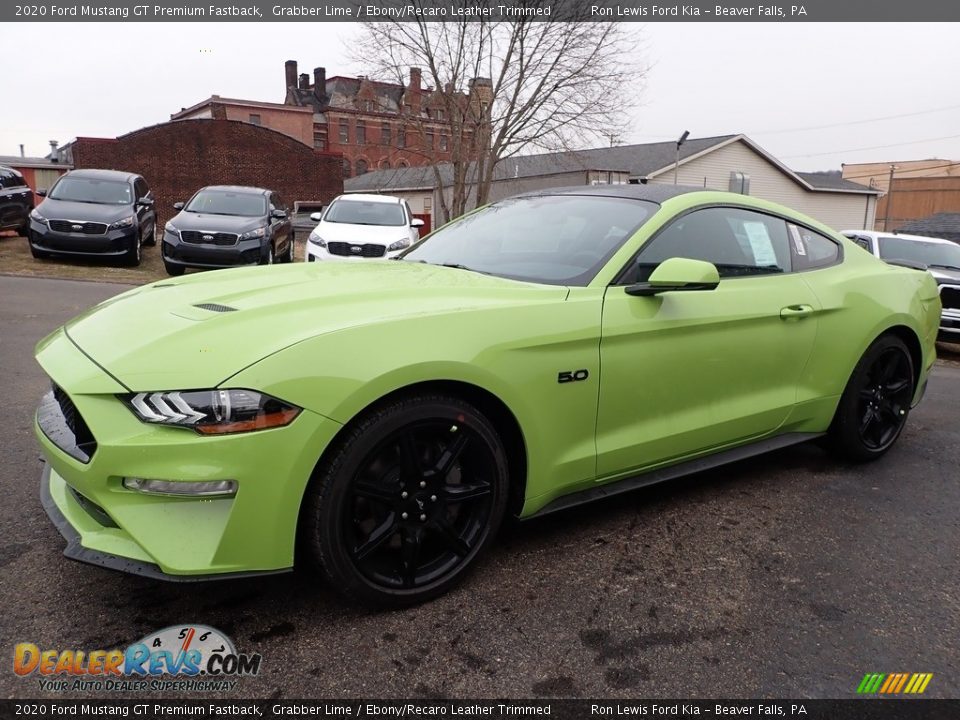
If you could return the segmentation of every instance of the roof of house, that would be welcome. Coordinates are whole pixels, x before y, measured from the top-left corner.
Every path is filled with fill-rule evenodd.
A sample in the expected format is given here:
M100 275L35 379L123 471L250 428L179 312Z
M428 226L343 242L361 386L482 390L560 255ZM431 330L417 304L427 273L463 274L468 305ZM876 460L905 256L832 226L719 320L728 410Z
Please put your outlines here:
M863 184L848 180L843 179L840 171L820 171L816 172L795 172L799 177L817 189L845 190L856 191L862 191L866 188Z
M896 232L904 232L922 236L942 238L956 241L960 241L960 213L943 212L935 214L924 218L907 222L898 228Z
M70 169L69 165L52 161L46 157L29 157L0 155L0 165L11 167L26 167L55 168Z
M670 171L676 161L676 141L670 141L511 157L501 161L495 169L494 180L551 175L591 170L626 172L633 179L650 178ZM837 177L832 173L795 173L744 135L735 134L701 138L689 138L680 148L680 165L735 141L742 141L804 188L811 191L874 194L881 192ZM436 183L433 167L428 166L374 171L345 181L345 190L349 192L374 191L394 191L432 189ZM439 169L443 184L452 183L452 167L440 164Z

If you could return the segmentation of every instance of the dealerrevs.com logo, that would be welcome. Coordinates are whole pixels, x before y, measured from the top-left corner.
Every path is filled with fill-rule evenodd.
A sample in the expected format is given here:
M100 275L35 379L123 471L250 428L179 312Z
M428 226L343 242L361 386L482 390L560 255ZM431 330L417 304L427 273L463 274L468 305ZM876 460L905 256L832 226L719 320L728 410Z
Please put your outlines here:
M169 626L149 635L123 649L67 650L41 649L37 644L26 642L17 644L14 649L13 671L21 677L36 676L41 691L232 691L241 677L255 676L259 673L262 657L259 653L238 653L231 638L214 628L202 625Z

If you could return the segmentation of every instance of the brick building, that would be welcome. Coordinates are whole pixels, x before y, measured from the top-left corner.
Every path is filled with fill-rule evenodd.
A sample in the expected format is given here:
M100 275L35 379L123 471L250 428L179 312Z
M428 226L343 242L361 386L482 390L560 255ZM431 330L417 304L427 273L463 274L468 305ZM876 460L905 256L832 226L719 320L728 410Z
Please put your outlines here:
M155 194L158 220L161 224L174 215L172 203L186 200L202 186L217 184L231 184L263 187L278 191L291 205L297 200L326 204L343 191L340 155L321 152L277 131L240 121L213 118L187 120L165 123L141 129L113 139L80 137L61 150L64 161L78 168L97 168L121 170L138 173L146 178Z
M171 115L171 120L223 117L268 127L288 135L319 150L342 153L344 178L376 170L423 166L450 160L456 140L454 132L461 132L460 141L475 152L487 129L492 87L488 79L476 78L470 84L468 94L448 86L441 92L423 85L421 70L411 67L407 85L377 81L362 77L326 76L325 67L314 68L312 76L298 73L296 60L285 62L285 104L226 98L215 95ZM448 116L451 107L463 108L459 115L484 120L476 123L454 121Z

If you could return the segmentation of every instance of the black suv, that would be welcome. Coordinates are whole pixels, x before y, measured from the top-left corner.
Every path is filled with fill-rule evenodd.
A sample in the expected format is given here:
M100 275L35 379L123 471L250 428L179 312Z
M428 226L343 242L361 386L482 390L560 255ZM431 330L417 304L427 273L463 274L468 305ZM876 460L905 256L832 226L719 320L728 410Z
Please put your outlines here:
M156 216L153 196L145 180L139 175L116 170L72 170L60 177L49 191L38 190L37 194L46 198L30 214L30 246L34 257L44 258L52 254L119 257L126 265L140 265L142 245L154 245L156 240Z
M294 241L292 225L287 209L279 194L267 189L237 186L209 186L199 190L186 204L180 202L173 204L179 213L165 225L161 255L169 275L181 275L187 267L202 268L221 268L242 265L269 264L276 262L292 262L294 255Z
M17 170L4 166L0 166L0 230L14 229L26 237L29 226L29 214L33 206L33 196L22 175Z

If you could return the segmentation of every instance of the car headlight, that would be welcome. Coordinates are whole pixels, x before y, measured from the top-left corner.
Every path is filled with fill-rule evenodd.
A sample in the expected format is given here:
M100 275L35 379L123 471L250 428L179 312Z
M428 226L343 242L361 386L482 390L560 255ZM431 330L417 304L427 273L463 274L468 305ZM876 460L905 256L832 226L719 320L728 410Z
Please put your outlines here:
M404 238L390 244L387 248L387 252L401 250L406 248L410 246L411 242L409 238Z
M202 435L214 435L244 432L286 426L296 418L302 409L263 393L244 389L214 389L194 391L168 391L118 396L142 422L192 429Z
M254 239L264 237L267 228L261 227L254 230L249 231L239 236L239 241Z
M326 241L317 234L316 231L311 231L308 237L308 241L319 246L319 247L326 248Z
M35 208L30 214L31 219L41 224L46 225L47 221L45 217L40 214Z
M122 228L131 227L135 224L137 220L136 216L132 215L131 216L123 218L110 224L108 230L120 229Z
M165 231L179 238L180 236L180 231L170 222L165 223Z

